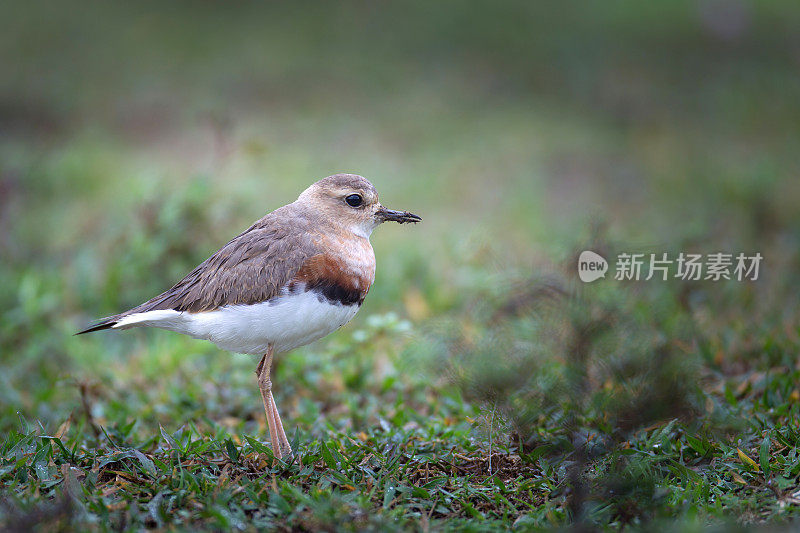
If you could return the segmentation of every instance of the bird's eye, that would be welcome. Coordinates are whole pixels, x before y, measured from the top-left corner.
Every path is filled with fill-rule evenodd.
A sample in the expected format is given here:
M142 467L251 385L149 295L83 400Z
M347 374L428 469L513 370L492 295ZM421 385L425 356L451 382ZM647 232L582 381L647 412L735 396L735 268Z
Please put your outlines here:
M352 207L359 207L362 203L363 200L360 194L351 194L345 198L345 202Z

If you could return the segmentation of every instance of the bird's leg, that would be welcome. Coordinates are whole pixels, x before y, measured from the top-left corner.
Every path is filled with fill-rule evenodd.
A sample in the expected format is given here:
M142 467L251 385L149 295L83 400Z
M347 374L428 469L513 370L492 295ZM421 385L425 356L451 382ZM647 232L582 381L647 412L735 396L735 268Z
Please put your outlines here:
M269 393L274 416L277 428L279 443L282 450L284 456L292 454L291 446L285 433L281 419L275 402L271 392Z
M269 351L264 355L260 361L256 371L265 411L274 456L279 459L283 458L284 453L288 455L291 451L272 393L272 386L270 375L273 353L271 345Z
M273 454L278 459L282 458L280 447L278 443L278 437L275 417L274 402L271 392L271 383L270 374L273 352L271 345L268 351L260 361L256 371L265 411L272 446Z

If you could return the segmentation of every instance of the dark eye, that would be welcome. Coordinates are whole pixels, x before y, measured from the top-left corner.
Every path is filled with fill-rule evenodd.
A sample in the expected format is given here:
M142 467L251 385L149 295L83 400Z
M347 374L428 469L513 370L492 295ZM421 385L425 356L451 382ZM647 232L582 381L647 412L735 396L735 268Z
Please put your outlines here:
M357 194L351 194L345 198L345 202L352 207L359 207L362 203L362 199L361 195Z

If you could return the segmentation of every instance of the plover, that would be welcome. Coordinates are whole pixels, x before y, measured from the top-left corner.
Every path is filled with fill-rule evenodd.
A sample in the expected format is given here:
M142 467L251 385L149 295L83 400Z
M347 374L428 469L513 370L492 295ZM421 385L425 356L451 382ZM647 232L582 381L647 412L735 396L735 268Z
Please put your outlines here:
M389 210L380 204L374 186L364 177L351 174L336 174L318 181L301 193L297 200L266 215L203 262L167 291L130 310L103 319L78 334L107 329L125 329L137 327L156 327L211 341L224 350L262 356L256 371L263 401L274 455L281 458L292 451L272 394L270 374L273 356L318 340L349 322L358 311L374 280L376 263L369 237L373 230L384 221L419 222L422 218L409 212Z

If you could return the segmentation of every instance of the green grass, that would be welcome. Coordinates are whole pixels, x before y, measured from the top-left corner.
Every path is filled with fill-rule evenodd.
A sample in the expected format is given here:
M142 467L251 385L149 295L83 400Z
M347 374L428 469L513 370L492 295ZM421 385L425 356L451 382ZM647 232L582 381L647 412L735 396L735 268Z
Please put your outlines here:
M370 8L321 2L307 7L183 5L157 10L88 1L83 7L20 5L0 22L0 399L0 527L19 530L482 530L515 529L683 530L794 527L800 512L800 310L800 186L800 101L794 32L800 13L793 2L713 3L624 1L556 9L528 3L418 3ZM252 357L224 353L207 343L160 331L109 332L73 337L90 320L134 306L167 287L266 211L292 201L311 181L337 171L358 171L373 180L385 205L424 216L417 227L383 226L372 235L378 263L376 282L354 322L322 341L276 358L273 390L297 454L291 462L273 462ZM610 278L582 286L575 275L576 254L591 247L610 258L621 252L761 252L765 259L758 282L617 282ZM728 35L714 25L714 17L741 17L744 27Z

